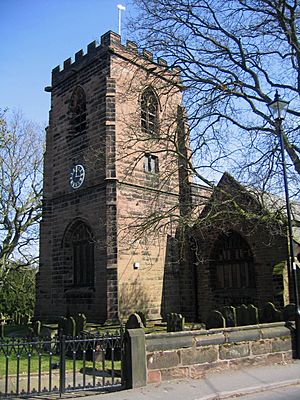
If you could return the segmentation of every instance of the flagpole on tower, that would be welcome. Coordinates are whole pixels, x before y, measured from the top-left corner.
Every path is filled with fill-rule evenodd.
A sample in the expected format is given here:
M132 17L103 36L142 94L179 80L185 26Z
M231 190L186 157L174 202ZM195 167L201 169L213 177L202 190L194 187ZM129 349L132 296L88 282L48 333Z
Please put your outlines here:
M122 11L125 11L126 9L126 7L124 5L120 4L117 5L119 17L119 30L118 32L121 37L121 15Z

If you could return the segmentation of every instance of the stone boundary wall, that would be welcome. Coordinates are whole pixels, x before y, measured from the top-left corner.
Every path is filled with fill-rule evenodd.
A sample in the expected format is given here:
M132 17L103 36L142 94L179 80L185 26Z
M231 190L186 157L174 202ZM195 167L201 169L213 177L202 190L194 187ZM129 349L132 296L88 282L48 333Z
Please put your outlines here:
M254 365L263 365L286 362L292 360L292 347L291 332L282 322L264 324L241 327L195 331L157 334L146 335L147 378L147 383L158 383L167 380L189 378L201 378L209 371L222 371L226 369Z

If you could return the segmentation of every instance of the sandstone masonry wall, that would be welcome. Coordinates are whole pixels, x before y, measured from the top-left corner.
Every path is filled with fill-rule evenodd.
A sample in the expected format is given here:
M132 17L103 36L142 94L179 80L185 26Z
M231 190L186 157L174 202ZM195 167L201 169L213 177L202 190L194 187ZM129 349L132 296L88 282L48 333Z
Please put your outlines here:
M290 330L284 326L284 323L273 323L233 328L205 330L201 331L146 335L147 371L147 383L157 383L168 380L186 378L201 378L209 371L220 371L226 369L254 365L263 365L286 362L292 360L292 342Z

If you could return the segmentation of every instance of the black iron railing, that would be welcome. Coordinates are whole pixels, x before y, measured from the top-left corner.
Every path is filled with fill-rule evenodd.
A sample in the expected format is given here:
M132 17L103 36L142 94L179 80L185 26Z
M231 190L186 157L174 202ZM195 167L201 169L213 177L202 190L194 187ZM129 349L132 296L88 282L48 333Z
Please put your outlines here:
M121 389L124 383L122 368L123 352L123 333L121 331L116 333L90 335L86 334L79 337L67 337L62 335L51 338L32 337L28 338L8 338L0 340L0 398L13 397L30 397L41 394L50 393L61 393L85 390Z

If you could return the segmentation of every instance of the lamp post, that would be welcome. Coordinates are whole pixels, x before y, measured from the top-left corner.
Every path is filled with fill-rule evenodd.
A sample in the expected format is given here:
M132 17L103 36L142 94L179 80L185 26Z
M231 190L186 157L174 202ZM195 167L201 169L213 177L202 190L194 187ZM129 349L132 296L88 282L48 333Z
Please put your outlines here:
M282 126L282 121L284 120L288 107L288 102L281 100L277 90L273 101L267 105L275 122L276 132L279 137L283 172L284 185L286 208L288 227L289 251L289 258L288 262L289 274L289 279L292 275L295 306L295 335L296 353L296 357L300 359L300 320L299 297L297 274L297 267L295 260L293 242L293 235L292 224L291 209L289 197L289 193L287 177L284 142L284 138Z

